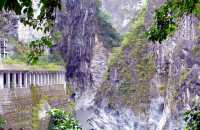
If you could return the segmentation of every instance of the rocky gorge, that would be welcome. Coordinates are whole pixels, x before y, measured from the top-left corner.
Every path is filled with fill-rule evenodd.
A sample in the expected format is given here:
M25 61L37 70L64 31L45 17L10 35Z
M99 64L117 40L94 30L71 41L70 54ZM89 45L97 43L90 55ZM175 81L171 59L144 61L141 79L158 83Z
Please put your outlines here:
M174 33L161 43L149 41L144 33L152 26L155 10L164 4L165 0L68 0L62 0L62 10L57 12L56 17L54 31L60 33L62 37L59 43L55 44L53 49L58 52L63 59L66 71L66 86L65 90L61 90L57 91L63 106L68 106L67 102L64 96L69 100L74 102L74 116L80 123L83 130L183 130L185 126L183 115L185 111L200 103L200 22L200 18L192 14L185 13L178 21L177 29ZM6 25L0 28L0 33L4 32L21 41L39 37L43 34L24 28L22 24L17 22L18 18L11 14L4 14L0 14ZM67 89L71 90L71 96L67 96L63 92Z
M90 5L95 1L85 2L81 1L71 1L70 5L74 5L73 10L77 10L82 9L78 16L84 19L79 19L79 24L70 24L73 32L77 35L68 39L78 40L83 47L78 46L82 49L73 52L73 61L75 55L81 55L89 58L81 62L84 58L81 59L79 64L83 65L73 71L78 72L79 76L72 78L81 81L77 78L88 78L83 81L85 82L93 81L92 84L86 84L81 94L77 94L76 105L76 114L82 125L84 130L172 130L184 129L183 112L199 102L199 65L198 61L199 57L199 19L193 15L189 15L185 14L179 21L177 31L170 37L161 44L148 42L143 34L151 25L155 9L161 6L164 1L160 0L150 1L136 1L132 0L128 1L114 1L110 0L102 1L102 8L111 18L111 22L121 34L125 34L128 38L123 40L121 46L113 49L108 49L101 45L103 41L98 42L98 30L94 30L98 22L91 21L91 17L95 18L90 11L95 13L95 7ZM76 18L78 17L74 12L69 14ZM77 33L76 26L82 26ZM87 39L78 35L88 35ZM80 41L91 39L89 43ZM77 87L73 81L72 88ZM80 77L81 73L88 75ZM89 53L82 53L86 49ZM88 32L84 27L91 30ZM69 60L67 56L62 55ZM73 69L66 68L71 71ZM79 43L78 41L73 46Z

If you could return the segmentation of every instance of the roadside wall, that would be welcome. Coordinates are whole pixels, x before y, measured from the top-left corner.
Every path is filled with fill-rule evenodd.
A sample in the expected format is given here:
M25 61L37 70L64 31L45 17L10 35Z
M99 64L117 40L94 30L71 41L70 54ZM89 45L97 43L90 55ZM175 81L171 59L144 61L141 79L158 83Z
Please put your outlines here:
M7 128L11 128L14 130L19 130L17 129L22 128L25 130L31 130L36 129L45 130L47 126L46 115L46 111L50 109L51 108L60 108L67 109L67 98L64 87L60 85L61 86L57 85L58 86L50 87L43 87L21 88L17 88L13 90L7 89L0 90L0 114L3 116L7 123Z

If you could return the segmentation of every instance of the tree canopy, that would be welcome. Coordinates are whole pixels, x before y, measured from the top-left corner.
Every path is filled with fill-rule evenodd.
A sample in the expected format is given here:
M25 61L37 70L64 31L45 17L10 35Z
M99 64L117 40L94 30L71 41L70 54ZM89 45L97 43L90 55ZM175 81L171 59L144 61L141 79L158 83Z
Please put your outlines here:
M34 16L34 13L33 4L32 0L1 0L0 3L0 11L4 11L2 10L9 11L13 11L17 14L15 15L20 15L20 20L26 25L32 26L35 29L44 29L45 32L50 31L50 30L53 26L53 21L54 21L56 17L56 13L55 13L57 9L61 9L61 0L39 0L39 4L38 7L40 7L40 12L38 16Z
M48 130L82 130L82 128L80 126L78 121L73 118L70 114L62 110L58 109L52 109L49 113L49 114L51 117L50 122Z

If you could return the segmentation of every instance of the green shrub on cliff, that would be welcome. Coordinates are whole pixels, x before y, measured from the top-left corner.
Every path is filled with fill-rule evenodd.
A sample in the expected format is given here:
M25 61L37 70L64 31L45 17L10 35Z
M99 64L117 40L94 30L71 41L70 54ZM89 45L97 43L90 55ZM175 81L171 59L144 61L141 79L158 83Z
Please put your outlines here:
M112 54L109 58L109 67L107 77L101 88L99 90L97 96L96 101L99 101L101 97L108 97L108 105L113 109L120 105L122 105L132 109L137 114L142 112L146 113L148 109L149 99L149 82L155 74L155 68L154 57L151 52L148 48L147 40L144 33L145 29L144 24L144 20L146 13L146 7L139 11L137 16L132 21L129 25L130 29L128 33L123 36L122 46L117 48L112 48ZM115 78L116 84L113 84L112 82L113 73Z
M173 34L173 33L176 29L178 25L178 21L180 17L181 17L185 14L193 14L197 16L200 16L200 0L167 0L160 8L155 11L154 22L152 26L147 32L147 38L152 41L161 43L164 40L169 36Z
M150 80L155 72L155 68L154 57L148 50L148 47L147 40L144 33L145 28L144 25L144 19L146 12L146 8L143 8L138 14L137 18L131 23L130 24L130 28L129 32L125 35L124 36L123 40L122 45L123 50L130 50L129 54L129 58L131 58L133 62L134 60L135 62L135 69L137 76L137 77L140 82L146 82Z
M62 110L56 109L52 109L49 113L49 114L51 117L49 126L48 130L82 130L82 129L79 124L77 120L76 120L68 113Z
M186 111L184 114L184 119L186 123L186 130L199 130L200 128L200 106L196 106L190 110Z
M40 0L38 4L40 5L38 5L40 8L39 13L37 17L34 16L33 1L34 0L0 0L0 11L4 10L8 11L12 11L16 13L16 15L23 15L23 17L19 17L21 22L22 22L26 25L28 25L38 30L44 30L44 32L47 32L51 30L54 24L54 21L56 17L55 15L55 11L58 9L61 10L61 0Z

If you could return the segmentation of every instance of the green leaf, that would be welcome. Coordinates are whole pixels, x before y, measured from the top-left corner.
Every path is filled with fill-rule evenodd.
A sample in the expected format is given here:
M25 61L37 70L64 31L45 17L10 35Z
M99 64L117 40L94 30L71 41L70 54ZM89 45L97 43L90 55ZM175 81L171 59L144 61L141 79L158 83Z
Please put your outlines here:
M0 10L1 12L4 6L5 6L6 0L1 0L0 3Z

